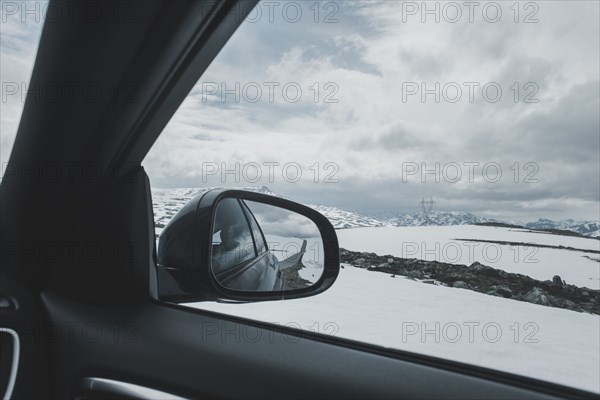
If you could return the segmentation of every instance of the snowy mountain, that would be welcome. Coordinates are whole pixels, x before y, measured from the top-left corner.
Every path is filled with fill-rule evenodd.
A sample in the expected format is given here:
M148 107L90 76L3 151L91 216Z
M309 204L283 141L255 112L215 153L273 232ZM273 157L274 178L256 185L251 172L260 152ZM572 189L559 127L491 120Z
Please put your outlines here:
M428 213L419 212L414 214L404 214L388 219L389 223L394 226L436 226L459 225L472 225L483 222L490 222L490 220L481 218L467 212L432 211Z
M482 218L468 212L448 211L432 211L428 213L419 212L414 214L402 214L389 218L380 218L340 209L336 207L310 204L308 206L318 211L328 218L336 229L364 227L404 226L437 226L470 225L485 223L500 223L504 222L486 218ZM157 234L160 233L169 220L190 200L211 188L187 188L165 189L153 188L152 192ZM600 221L575 221L570 219L559 221L555 221L548 219L540 219L536 221L519 225L530 229L557 230L570 231L592 237L600 237ZM286 198L273 192L266 186L258 187L244 187L239 189L257 192L273 196Z
M525 227L532 229L563 230L576 232L586 236L595 237L600 237L600 221L576 221L569 219L558 221L554 221L549 219L541 218L536 221L525 224Z
M153 206L155 215L156 231L159 234L173 216L190 200L213 188L186 188L166 189L152 188ZM318 211L329 219L333 226L337 229L364 227L369 227L390 226L389 222L366 216L353 212L339 209L335 207L316 205L307 205ZM273 196L285 198L285 197L274 193L266 186L259 187L244 187L238 189L251 191Z
M541 218L536 221L523 224L519 223L502 221L478 217L473 214L466 212L433 211L426 214L422 212L414 214L402 214L396 217L390 218L386 221L393 226L438 226L461 225L471 225L489 223L493 223L513 225L518 225L528 229L537 230L566 231L574 232L585 236L596 237L600 237L600 221L576 221L569 219L558 221L554 221L549 219Z
M307 205L316 210L328 218L334 227L336 229L340 229L362 227L372 227L391 226L390 222L363 215L353 212L339 209L335 207L316 205Z
M152 188L153 207L155 218L156 233L160 234L162 230L173 216L191 200L201 194L214 188L180 188L168 189ZM261 187L245 187L236 189L252 191L274 196L282 197L270 191L265 185Z

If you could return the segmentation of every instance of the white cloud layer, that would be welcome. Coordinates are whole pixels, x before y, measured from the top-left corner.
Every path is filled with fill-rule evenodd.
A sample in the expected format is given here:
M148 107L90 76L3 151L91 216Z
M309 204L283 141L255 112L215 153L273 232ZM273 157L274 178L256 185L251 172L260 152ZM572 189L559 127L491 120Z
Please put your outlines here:
M444 20L453 17L445 3L427 2L431 10L439 3L440 21L436 23L434 14L412 14L411 4L421 8L421 2L345 2L320 2L318 15L311 2L297 2L303 13L295 24L282 11L289 2L277 3L270 20L267 5L259 3L261 16L243 24L219 55L179 109L143 163L155 187L267 185L275 191L302 202L334 205L364 212L417 210L422 197L433 197L441 209L470 211L488 217L528 220L540 217L600 219L599 64L599 2L535 1L536 8L519 8L518 23L510 2L499 2L503 14L497 23L488 22L483 10L491 2L480 2L469 23L468 9L462 6L462 16L456 24ZM18 64L30 60L40 30L25 34L23 26L12 26L6 35L3 24L2 55L3 79L26 79L28 67ZM19 105L3 104L2 123L2 158L15 133ZM301 178L296 182L297 166L302 168ZM431 93L421 97L424 89L435 90ZM526 19L537 19L537 23L524 23ZM503 94L495 101L498 87ZM463 96L455 102L459 89ZM255 181L259 170L262 179Z

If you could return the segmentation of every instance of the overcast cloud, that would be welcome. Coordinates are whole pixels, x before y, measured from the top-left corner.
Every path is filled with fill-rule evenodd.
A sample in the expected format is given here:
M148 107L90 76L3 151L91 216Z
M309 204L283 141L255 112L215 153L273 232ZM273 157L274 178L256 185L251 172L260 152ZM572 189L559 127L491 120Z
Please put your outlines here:
M368 213L418 211L420 199L433 197L439 209L465 211L492 218L528 221L541 217L600 220L599 3L595 1L561 1L521 3L517 23L510 2L497 2L503 14L494 24L496 7L480 1L469 22L469 9L457 1L463 16L452 24L457 12L445 3L427 2L429 9L439 8L439 23L433 14L421 15L421 2L320 2L318 16L313 2L264 2L239 29L183 103L143 163L154 187L267 185L275 192L305 203L330 205ZM2 81L28 80L32 55L40 28L2 23ZM1 159L6 160L22 104L3 102ZM303 12L298 22L293 23L297 8ZM422 85L434 92L421 97ZM224 168L234 171L239 165L239 173L222 174ZM288 84L287 99L281 89ZM225 94L218 89L222 86L231 91ZM256 101L259 86L263 97ZM457 87L463 92L457 101Z

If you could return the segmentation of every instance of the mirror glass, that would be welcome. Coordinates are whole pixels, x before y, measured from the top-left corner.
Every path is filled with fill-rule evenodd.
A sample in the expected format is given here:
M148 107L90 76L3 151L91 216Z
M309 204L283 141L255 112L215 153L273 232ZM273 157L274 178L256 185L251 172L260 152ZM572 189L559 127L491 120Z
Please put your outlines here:
M218 283L229 289L241 291L270 291L293 290L310 287L317 282L323 273L324 259L323 244L319 229L313 221L302 215L286 209L264 203L232 198L226 198L219 202L214 216L211 249L211 269Z

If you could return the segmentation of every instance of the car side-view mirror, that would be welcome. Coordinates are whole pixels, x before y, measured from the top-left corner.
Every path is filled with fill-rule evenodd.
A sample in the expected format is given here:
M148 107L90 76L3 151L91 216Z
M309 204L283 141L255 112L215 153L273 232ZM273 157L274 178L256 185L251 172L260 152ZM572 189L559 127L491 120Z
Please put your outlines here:
M249 191L215 189L206 192L189 202L167 225L159 238L157 266L157 296L162 300L174 302L186 302L208 300L231 301L258 301L288 299L310 296L323 292L333 284L339 272L339 247L336 233L328 219L313 209L282 198Z

